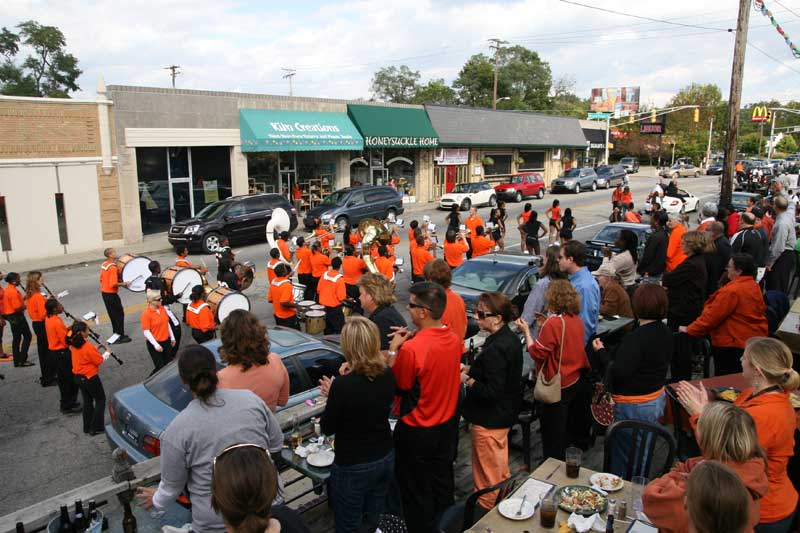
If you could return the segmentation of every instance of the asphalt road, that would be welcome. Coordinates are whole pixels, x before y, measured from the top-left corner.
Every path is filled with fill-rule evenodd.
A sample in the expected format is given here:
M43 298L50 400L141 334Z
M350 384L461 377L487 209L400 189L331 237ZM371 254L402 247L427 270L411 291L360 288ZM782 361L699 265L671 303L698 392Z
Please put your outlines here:
M59 412L57 387L41 388L38 383L39 367L13 368L12 363L1 363L0 371L7 378L0 382L0 480L0 516L110 474L111 464L109 449L104 436L88 437L82 433L80 416L63 416ZM125 328L134 341L117 347L115 351L125 362L123 367L110 360L102 366L100 374L108 397L118 390L139 382L149 375L152 366L139 325L139 316L145 306L143 294L120 290L126 312ZM105 339L112 334L100 296L98 285L100 257L96 263L78 265L47 272L45 282L55 292L69 290L70 294L61 300L68 311L77 316L93 310L100 316L101 324L95 328ZM543 200L530 200L541 216L555 197L560 198L562 208L571 207L577 222L576 239L587 240L599 231L609 215L611 191L601 190L578 194L546 195ZM265 266L268 256L265 243L236 248L238 260L252 260L259 268L256 280L247 292L253 312L269 325L274 324L271 305L267 303ZM682 179L680 186L704 200L718 195L717 176ZM629 181L637 208L643 205L645 197L655 182L655 169L644 168ZM506 242L507 249L519 249L519 235L513 222L524 204L508 203L509 221ZM428 214L441 228L446 212L437 210L433 204L429 208L413 207L404 217L407 221ZM410 266L399 276L397 291L399 310L404 313L410 279ZM409 254L405 232L401 232L402 242L397 248L397 256L407 258ZM176 256L162 253L150 256L164 265L172 265ZM10 351L10 330L6 328L4 340L6 351ZM30 360L37 363L35 340L30 351ZM216 261L208 255L204 260L213 270ZM192 342L188 329L184 328L183 342ZM480 208L481 217L488 217L488 208ZM202 257L195 255L190 260L199 263ZM696 224L697 216L691 213L692 222Z

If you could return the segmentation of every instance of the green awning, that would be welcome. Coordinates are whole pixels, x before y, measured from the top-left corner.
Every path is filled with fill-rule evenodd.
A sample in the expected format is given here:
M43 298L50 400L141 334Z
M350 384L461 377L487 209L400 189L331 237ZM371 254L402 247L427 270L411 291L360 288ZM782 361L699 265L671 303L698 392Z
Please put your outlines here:
M438 146L439 139L424 109L375 105L348 105L348 115L361 133L366 147L384 148L432 148Z
M364 148L363 138L345 113L292 111L261 109L240 109L240 133L243 152L276 151L305 151L360 150Z

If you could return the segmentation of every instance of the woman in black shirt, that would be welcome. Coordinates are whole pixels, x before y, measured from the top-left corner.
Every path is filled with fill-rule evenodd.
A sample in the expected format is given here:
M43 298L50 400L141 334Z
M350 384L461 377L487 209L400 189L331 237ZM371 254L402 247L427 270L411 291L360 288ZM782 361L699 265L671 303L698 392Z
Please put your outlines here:
M490 215L489 219L493 226L491 233L492 238L499 247L501 251L504 250L504 236L506 231L505 224L506 215L504 202L500 202L497 207L492 209Z
M538 221L538 214L535 210L531 210L529 217L524 226L525 236L526 234L525 244L527 253L538 255L541 254L539 239L547 234L547 229L542 223Z
M377 523L379 515L386 511L386 499L390 482L393 478L394 462L393 442L388 420L390 406L395 394L395 379L381 354L378 327L365 317L356 316L349 318L341 332L341 347L347 362L342 375L334 379L324 377L320 382L322 394L328 398L321 422L321 429L327 435L336 434L335 458L329 482L337 532L359 531L364 517L371 523Z
M559 233L562 247L567 242L573 238L573 231L576 226L576 221L572 214L571 208L566 208L563 216L560 222L560 233Z
M446 216L447 226L447 230L452 229L458 232L460 228L461 223L458 204L453 204L450 213Z

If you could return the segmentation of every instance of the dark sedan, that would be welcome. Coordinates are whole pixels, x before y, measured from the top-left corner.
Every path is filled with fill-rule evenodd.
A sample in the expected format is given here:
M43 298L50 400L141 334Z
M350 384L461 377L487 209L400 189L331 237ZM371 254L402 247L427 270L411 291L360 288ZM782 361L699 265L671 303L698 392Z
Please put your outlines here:
M178 373L177 365L174 361L141 383L121 390L114 394L108 406L111 423L104 428L111 448L124 448L133 463L139 463L160 454L160 435L169 424L192 400L192 395L182 383ZM286 407L278 407L278 411L311 400L319 396L318 382L321 377L338 375L338 369L345 360L338 346L330 340L321 340L288 328L277 327L269 329L270 348L280 356L288 371L290 382L290 396ZM226 365L219 357L220 340L204 343L216 356L220 370Z
M707 175L722 175L724 168L724 163L720 162L715 162L717 163L713 163L707 167L706 172Z
M587 253L587 267L592 271L596 270L602 262L603 258L603 249L609 246L615 253L620 250L614 245L617 235L621 230L626 229L633 231L637 235L638 241L638 255L641 257L647 237L652 231L649 225L645 224L625 223L610 223L604 227L591 239L586 241Z

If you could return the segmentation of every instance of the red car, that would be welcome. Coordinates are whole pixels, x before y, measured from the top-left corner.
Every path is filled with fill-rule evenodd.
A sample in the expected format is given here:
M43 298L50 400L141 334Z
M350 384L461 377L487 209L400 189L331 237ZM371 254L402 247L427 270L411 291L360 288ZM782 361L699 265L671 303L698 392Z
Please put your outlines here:
M540 199L544 198L546 186L543 177L538 173L523 173L513 175L507 183L503 183L494 187L498 199L511 200L515 202L520 202L527 197L536 197Z

